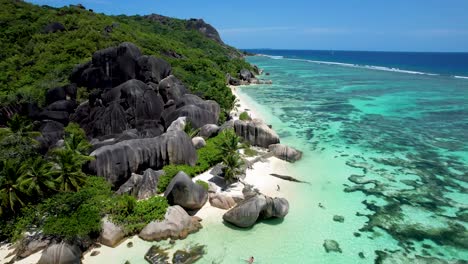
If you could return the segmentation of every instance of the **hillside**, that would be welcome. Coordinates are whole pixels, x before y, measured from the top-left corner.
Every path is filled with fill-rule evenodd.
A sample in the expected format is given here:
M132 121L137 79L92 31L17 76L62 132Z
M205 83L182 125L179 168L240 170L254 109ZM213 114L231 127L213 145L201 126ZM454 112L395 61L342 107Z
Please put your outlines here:
M19 1L1 0L0 18L0 104L5 105L12 102L36 102L44 106L45 91L69 83L68 77L76 65L90 60L93 53L97 50L117 45L123 42L131 42L137 45L144 54L151 55L164 59L172 65L173 73L179 79L194 93L205 99L216 100L224 110L232 108L234 98L225 84L225 73L236 75L241 68L251 67L243 59L239 51L222 43L215 29L201 20L181 20L158 15L140 16L110 16L95 13L91 10L87 10L82 6L72 6L60 8L42 7Z

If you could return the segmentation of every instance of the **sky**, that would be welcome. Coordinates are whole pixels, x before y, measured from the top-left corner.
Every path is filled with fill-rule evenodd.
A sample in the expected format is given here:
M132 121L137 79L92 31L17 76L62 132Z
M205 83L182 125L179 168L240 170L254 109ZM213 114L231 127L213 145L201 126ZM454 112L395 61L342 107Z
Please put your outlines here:
M238 0L234 1L220 0L137 0L130 1L114 0L30 0L30 2L42 5L61 6L80 3L96 12L110 14L143 15L153 13L180 18L202 18L217 28L223 40L228 44L241 49L254 48L332 50L404 51L437 51L468 52L468 0L287 0Z

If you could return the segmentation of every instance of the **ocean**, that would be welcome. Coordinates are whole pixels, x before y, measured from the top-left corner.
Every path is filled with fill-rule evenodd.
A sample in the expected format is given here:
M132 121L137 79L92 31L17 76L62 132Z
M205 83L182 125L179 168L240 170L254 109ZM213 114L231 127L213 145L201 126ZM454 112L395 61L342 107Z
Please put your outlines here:
M446 263L438 261L468 260L468 79L454 77L468 75L468 54L379 53L367 52L330 52L257 50L252 52L268 55L247 57L248 61L259 66L265 73L259 78L272 79L273 85L244 86L236 89L243 99L256 109L281 137L281 141L303 151L303 159L288 167L289 174L310 184L297 183L289 192L290 212L283 220L263 221L248 229L238 229L228 225L203 223L204 228L177 244L188 246L198 243L206 245L207 254L198 263L245 263L244 259L254 255L257 263L265 264L304 263ZM122 248L112 253L120 262L145 263L142 257L152 243L140 241L131 249ZM326 240L337 241L340 252L326 252L323 245ZM334 216L343 216L344 222L334 221Z
M307 203L294 210L295 202L291 203L293 213L288 218L298 218L287 222L288 226L278 225L274 237L282 246L290 248L289 252L280 255L272 248L273 257L266 263L371 263L386 256L400 259L402 264L425 258L432 264L435 258L451 261L468 259L468 80L460 76L468 76L468 54L446 53L418 53L293 51L257 50L252 52L268 55L249 57L248 61L257 65L270 75L261 77L272 79L273 85L250 86L239 90L258 105L262 112L270 114L268 120L284 142L304 151L304 158L292 167L292 173L301 179L313 182L312 186L299 186L298 191ZM342 253L326 253L322 245L325 239L338 241ZM333 215L342 215L345 219L344 223L333 222ZM316 207L319 202L324 208Z

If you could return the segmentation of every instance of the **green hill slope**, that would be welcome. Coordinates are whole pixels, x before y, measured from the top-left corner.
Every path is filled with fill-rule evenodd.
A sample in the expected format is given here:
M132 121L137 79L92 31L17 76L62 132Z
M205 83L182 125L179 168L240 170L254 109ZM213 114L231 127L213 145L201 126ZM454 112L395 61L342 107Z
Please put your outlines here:
M194 29L190 21L170 18L154 19L155 16L144 17L138 16L109 16L93 12L76 6L59 8L42 7L19 1L0 0L1 5L0 14L0 104L4 105L11 102L28 101L43 103L45 90L69 83L68 77L75 65L90 60L94 51L127 41L132 42L139 46L144 54L153 55L164 59L171 63L175 75L180 79L195 93L206 99L216 100L224 110L232 108L234 98L225 84L225 74L230 73L234 75L242 68L251 68L243 59L240 52L215 40L207 38L198 31ZM45 27L54 21L64 25L64 30L53 33L45 33Z

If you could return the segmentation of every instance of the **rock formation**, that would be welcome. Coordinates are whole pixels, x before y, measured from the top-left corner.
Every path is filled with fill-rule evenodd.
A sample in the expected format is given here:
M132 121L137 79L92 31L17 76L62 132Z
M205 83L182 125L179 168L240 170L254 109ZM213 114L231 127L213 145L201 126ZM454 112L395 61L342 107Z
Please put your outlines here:
M245 200L238 203L235 207L231 209L223 215L223 220L239 227L250 227L254 225L258 220L267 219L274 217L278 218L282 218L286 216L289 210L289 204L287 200L283 198L273 198L265 196L266 195L256 194L257 195L247 196Z
M174 239L181 239L186 238L188 234L193 233L201 229L201 224L194 218L188 215L186 211L182 207L175 205L168 208L165 215L165 219L161 221L153 221L143 228L143 230L139 233L139 237L145 240L150 241L157 241L164 240L169 238Z
M110 221L106 218L102 221L102 229L101 234L99 238L99 242L104 245L111 247L115 247L116 246L124 239L125 235L125 234L122 228L116 225Z
M209 201L212 206L215 207L226 210L236 205L236 203L232 197L217 193L210 193L209 196Z
M165 192L164 195L167 199L170 205L179 205L188 210L193 210L200 209L206 202L208 198L208 193L203 187L198 184L194 183L188 175L181 171L172 179Z
M294 162L300 160L302 157L302 152L286 145L280 144L273 144L267 147L273 153L275 157L285 160L289 162Z
M196 152L190 138L182 131L176 132L169 132L154 138L150 138L127 140L111 145L102 147L92 152L90 155L95 157L95 160L91 161L89 165L90 171L96 175L105 177L108 181L115 186L119 186L125 182L130 177L132 172L137 172L142 171L148 168L159 169L168 164L187 164L193 166L197 159Z
M44 250L38 263L39 264L81 264L81 250L75 245L71 245L67 243L63 242L62 243L50 245L48 248Z
M122 185L121 185L117 191L117 194L129 194L135 196L138 200L150 198L157 195L157 187L159 182L159 178L165 173L163 170L155 171L151 169L148 169L144 171L143 175L132 173L131 177Z
M279 137L274 130L273 130L261 120L259 119L254 119L248 122L240 120L234 120L234 129L237 135L243 138L248 141L251 145L258 146L265 148L268 148L270 145L279 143L280 141Z

